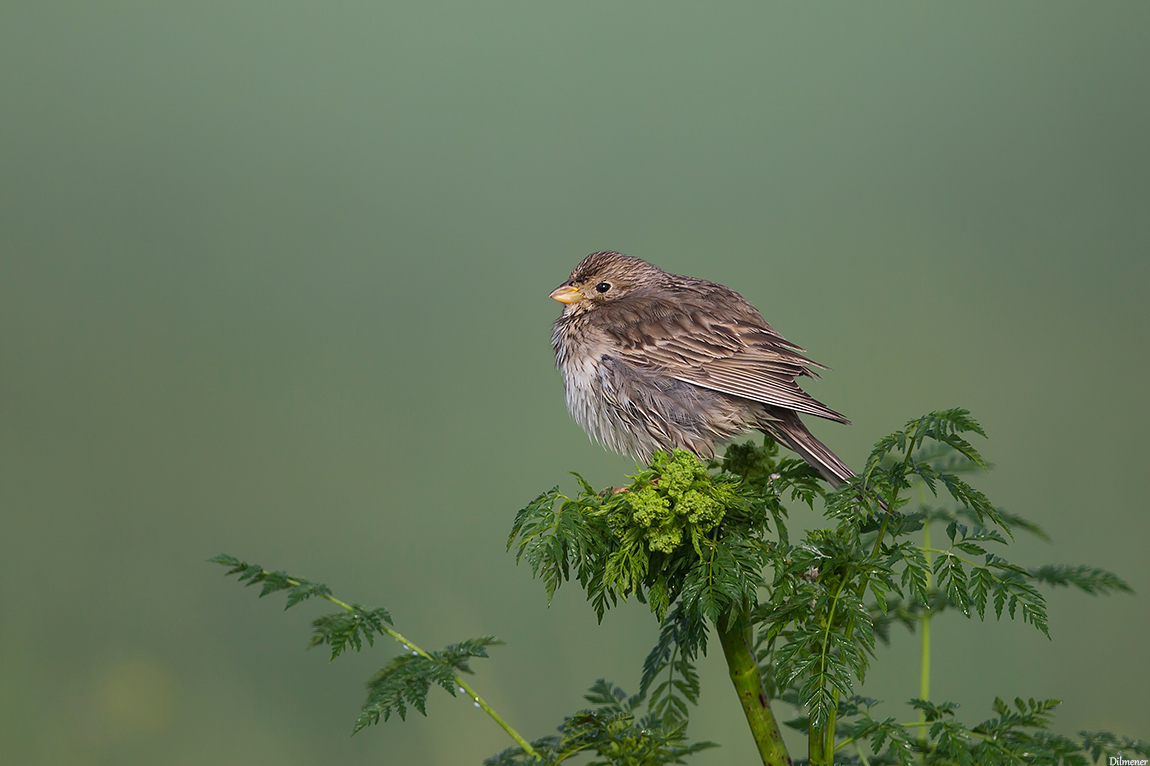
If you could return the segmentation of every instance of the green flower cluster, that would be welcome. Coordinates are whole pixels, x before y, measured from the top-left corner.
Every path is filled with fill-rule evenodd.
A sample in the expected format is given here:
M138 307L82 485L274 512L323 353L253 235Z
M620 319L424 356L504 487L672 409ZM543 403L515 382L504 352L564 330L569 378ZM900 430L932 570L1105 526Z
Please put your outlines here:
M672 553L688 537L699 552L699 540L723 520L727 507L738 500L731 483L713 479L702 462L690 452L677 450L669 456L661 452L655 453L650 469L635 477L635 482L618 497L622 502L613 524L616 535L625 538L628 527L638 529L652 552Z

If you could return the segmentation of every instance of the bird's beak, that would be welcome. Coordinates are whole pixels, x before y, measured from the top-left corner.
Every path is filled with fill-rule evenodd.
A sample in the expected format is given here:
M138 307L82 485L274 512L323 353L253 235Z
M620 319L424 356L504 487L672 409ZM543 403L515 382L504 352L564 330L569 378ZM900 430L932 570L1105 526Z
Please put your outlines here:
M559 302L566 304L572 304L584 299L585 297L579 289L571 285L565 284L558 287L550 293L549 297Z

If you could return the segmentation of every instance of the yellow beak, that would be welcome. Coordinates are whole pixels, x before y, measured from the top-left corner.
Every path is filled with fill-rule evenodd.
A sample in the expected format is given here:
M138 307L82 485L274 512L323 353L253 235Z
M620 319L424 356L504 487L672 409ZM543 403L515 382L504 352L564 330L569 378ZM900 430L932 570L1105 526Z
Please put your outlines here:
M569 285L562 285L550 293L549 297L559 302L566 304L570 304L575 303L585 298L584 294L576 287Z

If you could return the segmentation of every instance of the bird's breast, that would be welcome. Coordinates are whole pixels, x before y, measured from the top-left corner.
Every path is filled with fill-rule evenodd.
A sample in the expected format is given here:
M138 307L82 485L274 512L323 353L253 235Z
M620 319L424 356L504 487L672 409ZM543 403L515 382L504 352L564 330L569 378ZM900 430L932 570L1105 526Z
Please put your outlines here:
M597 441L616 451L628 452L628 440L620 431L617 413L613 412L611 403L616 401L616 393L611 386L609 376L604 374L604 359L609 358L615 349L613 344L599 331L574 318L562 317L556 323L552 340L556 355L556 364L563 377L568 411L584 430Z

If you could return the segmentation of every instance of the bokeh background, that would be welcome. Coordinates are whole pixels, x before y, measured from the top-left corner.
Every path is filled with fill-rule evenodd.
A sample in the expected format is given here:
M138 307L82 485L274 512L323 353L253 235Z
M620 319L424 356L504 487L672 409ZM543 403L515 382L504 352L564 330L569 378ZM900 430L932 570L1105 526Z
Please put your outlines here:
M503 549L514 511L575 469L599 485L617 484L635 464L594 447L566 414L549 346L553 288L588 251L613 248L741 290L781 332L834 369L807 389L854 420L851 428L814 422L815 432L855 466L877 438L931 408L968 406L991 433L983 451L999 468L978 482L996 502L1043 524L1053 543L1024 539L1010 554L1023 563L1080 562L1110 567L1140 594L1096 599L1066 590L1050 594L1052 642L1021 623L969 623L953 613L936 623L934 698L960 701L967 721L988 717L994 695L1063 698L1055 729L1106 728L1150 738L1150 568L1146 563L1150 296L1150 6L1145 3L772 4L460 2L320 3L2 3L0 20L0 761L13 764L275 764L476 763L510 743L470 702L433 692L429 714L349 735L367 677L396 651L388 644L329 665L325 653L303 651L318 604L283 612L281 597L258 600L203 560L222 551L330 583L343 598L390 608L400 629L428 648L491 632L509 642L479 666L475 686L528 737L547 735L599 676L633 689L658 628L641 604L615 610L599 626L577 587L564 588L548 610L540 584ZM705 707L692 719L692 734L723 743L694 764L752 763L755 755L716 653L702 662ZM899 717L917 691L916 643L902 636L880 654L866 691Z

